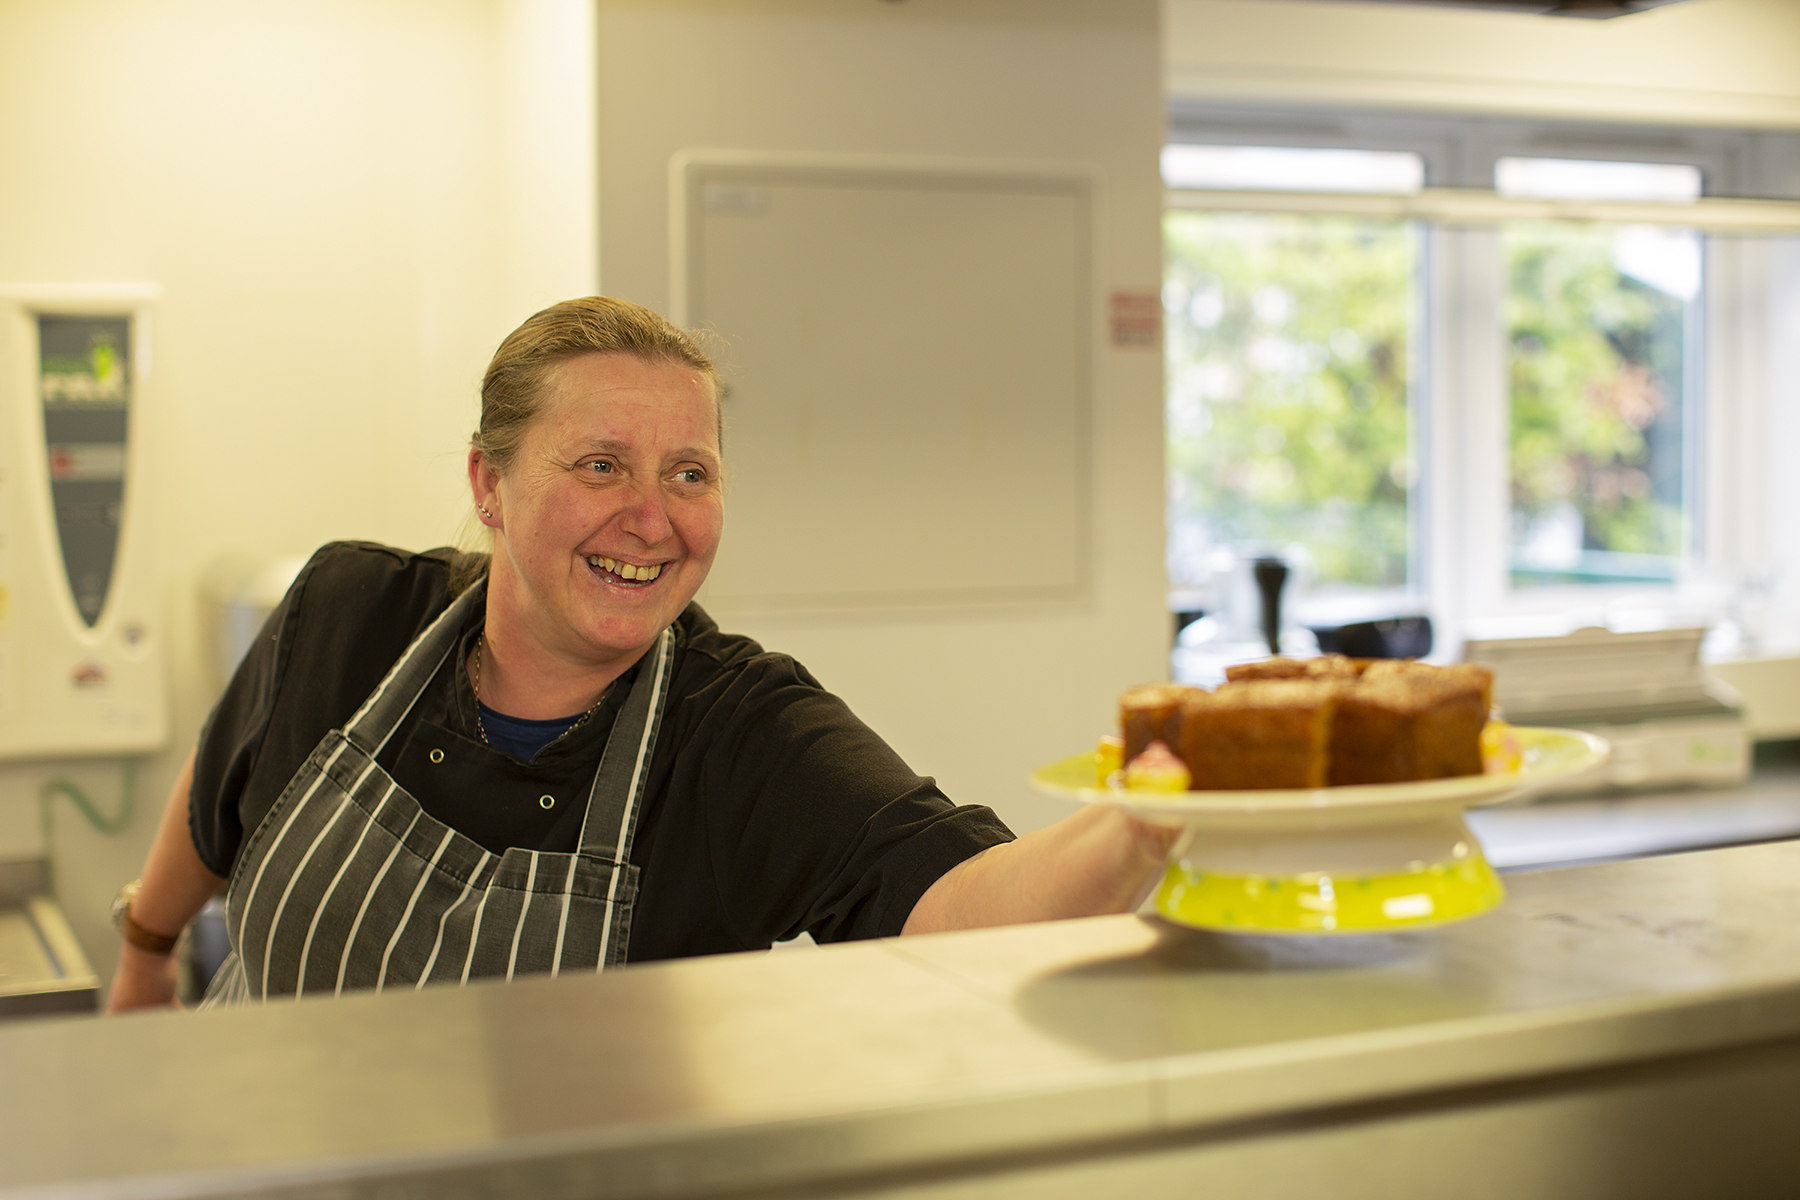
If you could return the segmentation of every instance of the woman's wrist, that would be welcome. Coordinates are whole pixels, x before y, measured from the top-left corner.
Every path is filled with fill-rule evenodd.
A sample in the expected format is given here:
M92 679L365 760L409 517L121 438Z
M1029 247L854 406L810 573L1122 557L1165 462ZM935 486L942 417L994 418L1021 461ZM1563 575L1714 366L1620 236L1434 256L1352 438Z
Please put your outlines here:
M130 967L145 972L159 974L167 972L172 980L174 960L172 955L144 950L128 942L123 942L120 948L120 968Z
M134 915L133 907L141 887L142 880L133 880L122 887L115 898L112 911L113 923L129 946L148 954L166 956L172 954L179 939L180 930L166 932L141 924Z

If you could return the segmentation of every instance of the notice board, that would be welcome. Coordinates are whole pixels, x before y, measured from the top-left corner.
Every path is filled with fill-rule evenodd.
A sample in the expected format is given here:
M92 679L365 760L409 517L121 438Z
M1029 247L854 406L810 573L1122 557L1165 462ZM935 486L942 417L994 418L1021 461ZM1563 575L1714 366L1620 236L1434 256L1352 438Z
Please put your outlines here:
M1076 600L1085 595L1090 568L1092 184L1080 171L854 160L774 161L748 156L678 156L673 178L674 319L711 332L726 385L727 534L703 598L736 610L841 610Z

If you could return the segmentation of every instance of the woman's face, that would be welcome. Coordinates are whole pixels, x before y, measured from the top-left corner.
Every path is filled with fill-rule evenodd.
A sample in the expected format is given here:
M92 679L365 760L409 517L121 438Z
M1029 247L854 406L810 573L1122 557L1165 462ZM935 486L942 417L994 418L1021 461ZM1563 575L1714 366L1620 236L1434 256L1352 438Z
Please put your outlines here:
M541 410L528 427L517 454L487 505L497 532L492 586L505 611L545 648L567 657L601 663L640 652L686 608L710 570L722 530L723 512L716 402L711 382L691 367L616 354L588 354L559 364L546 378Z

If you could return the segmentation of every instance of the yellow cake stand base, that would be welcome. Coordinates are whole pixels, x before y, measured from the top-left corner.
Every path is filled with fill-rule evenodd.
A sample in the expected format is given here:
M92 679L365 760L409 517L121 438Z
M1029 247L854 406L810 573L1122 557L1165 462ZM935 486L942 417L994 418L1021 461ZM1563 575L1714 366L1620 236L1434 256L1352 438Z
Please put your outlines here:
M1169 920L1194 927L1270 933L1319 934L1384 931L1461 920L1488 911L1503 902L1505 891L1497 875L1478 851L1461 862L1427 864L1392 874L1340 876L1314 872L1291 876L1222 874L1188 863L1172 863L1155 894L1156 909Z

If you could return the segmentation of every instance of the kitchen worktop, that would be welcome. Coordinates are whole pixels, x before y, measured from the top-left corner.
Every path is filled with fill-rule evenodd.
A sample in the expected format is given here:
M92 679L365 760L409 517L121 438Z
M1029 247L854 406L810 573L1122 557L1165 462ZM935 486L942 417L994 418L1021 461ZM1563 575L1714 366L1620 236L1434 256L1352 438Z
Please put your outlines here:
M1433 1195L1454 1174L1457 1196L1679 1194L1684 1183L1800 1183L1788 1118L1800 1099L1800 842L1772 844L1512 875L1508 903L1473 922L1394 935L1290 939L1209 934L1132 916L830 947L815 953L729 956L633 967L604 975L275 1005L239 1011L21 1023L0 1032L0 1196L436 1196L863 1195L902 1196L1188 1194L1200 1183L1273 1195Z
M1784 744L1782 760L1759 765L1751 777L1736 786L1604 792L1580 796L1557 796L1533 803L1513 804L1471 811L1466 818L1491 864L1503 872L1769 841L1800 838L1800 764L1792 760L1792 747Z

